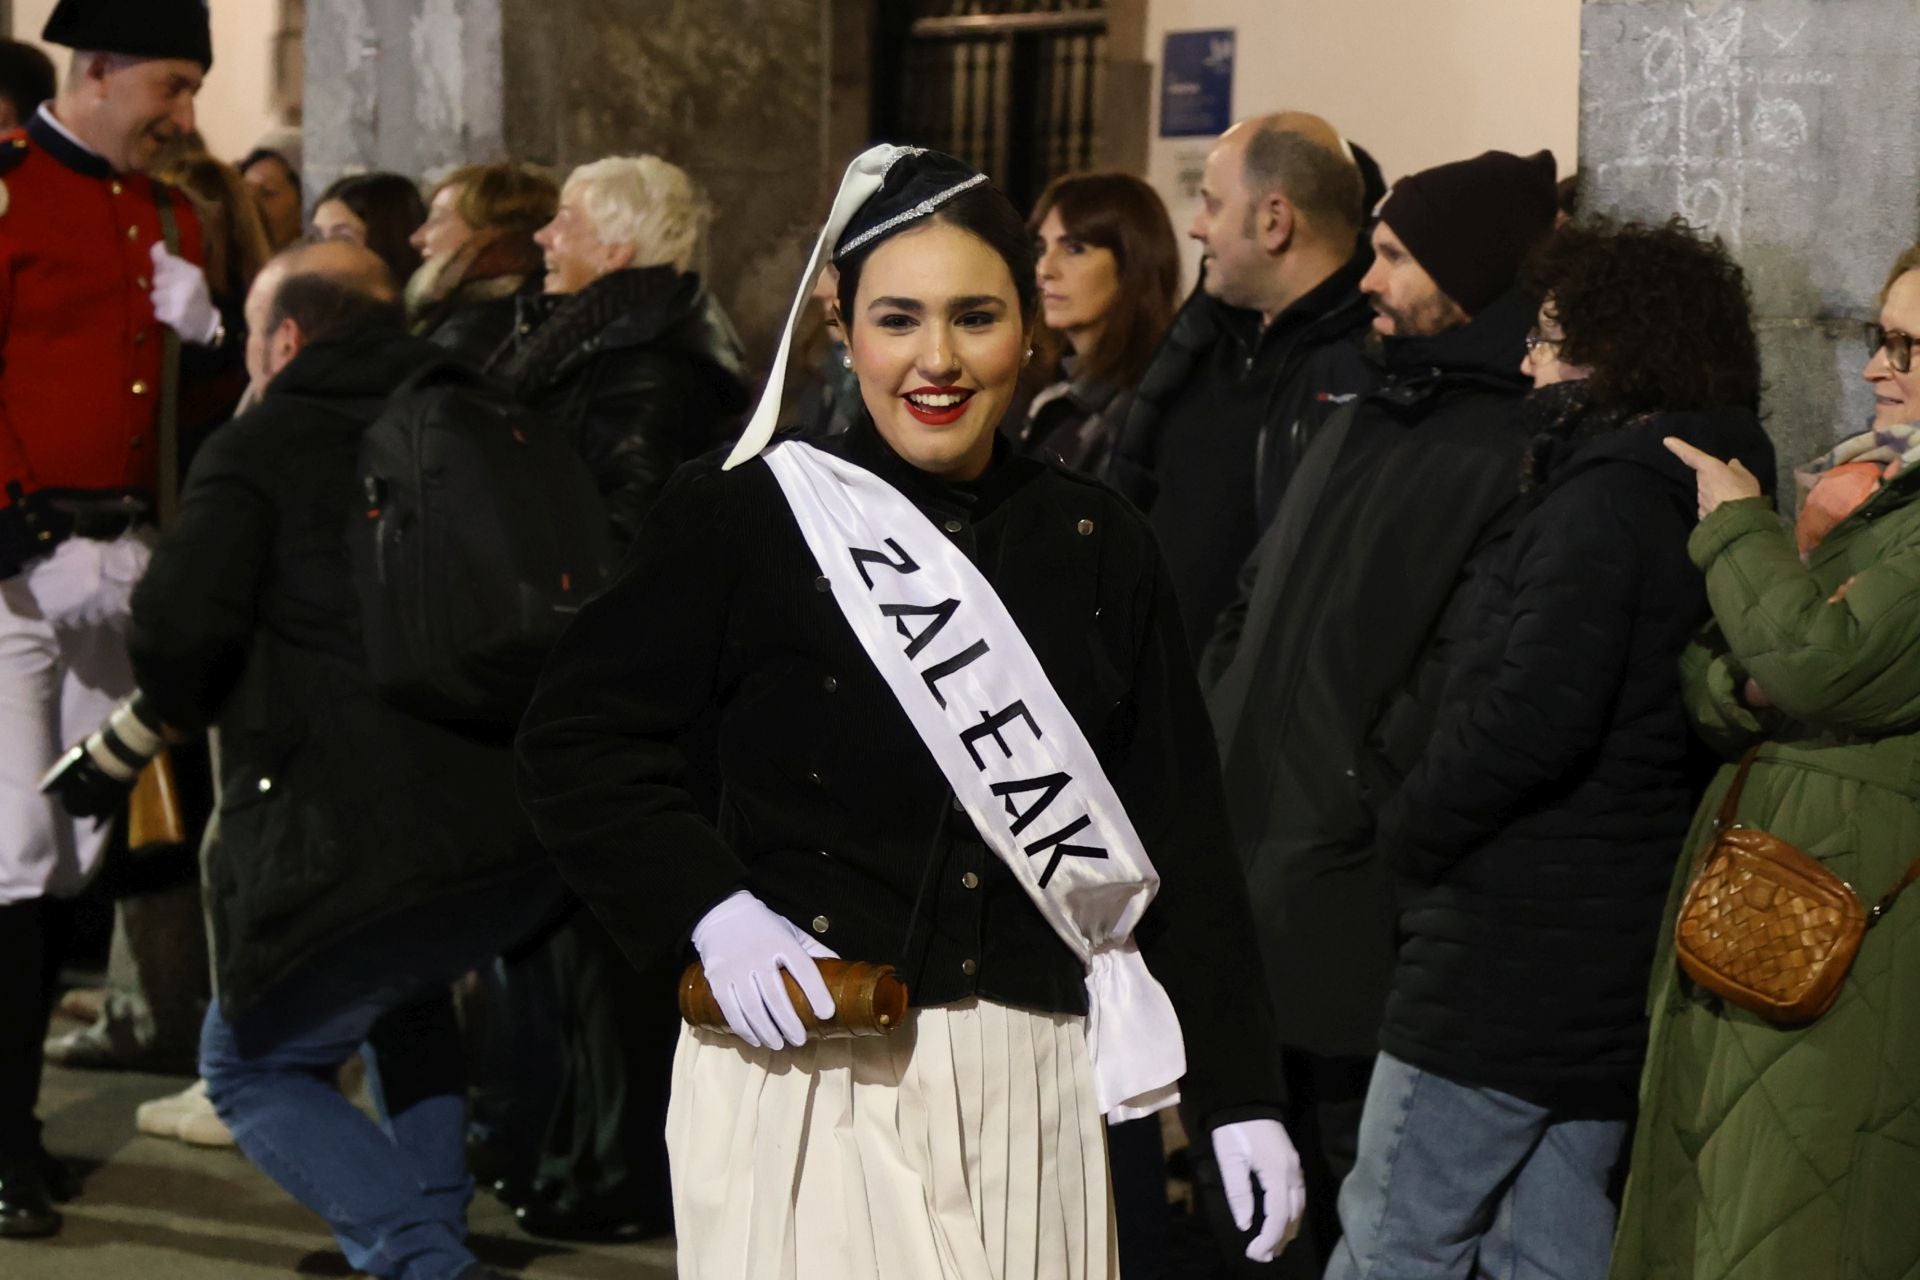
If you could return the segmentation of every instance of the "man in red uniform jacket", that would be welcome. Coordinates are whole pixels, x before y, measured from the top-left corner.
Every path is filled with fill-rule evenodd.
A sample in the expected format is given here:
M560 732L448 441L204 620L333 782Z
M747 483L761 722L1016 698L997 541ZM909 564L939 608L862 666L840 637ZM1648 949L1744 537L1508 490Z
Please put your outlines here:
M166 330L199 347L222 347L228 339L199 267L200 230L187 204L141 173L165 142L194 125L193 99L213 59L205 0L60 0L42 38L76 50L63 90L18 132L0 136L0 976L0 1237L53 1234L61 1222L48 1200L70 1191L66 1172L45 1155L33 1113L60 936L58 900L81 889L97 861L104 832L66 818L37 787L66 744L91 732L134 687L124 640L129 595L146 563L161 451L157 431ZM179 225L180 256L163 244L161 203L170 203Z

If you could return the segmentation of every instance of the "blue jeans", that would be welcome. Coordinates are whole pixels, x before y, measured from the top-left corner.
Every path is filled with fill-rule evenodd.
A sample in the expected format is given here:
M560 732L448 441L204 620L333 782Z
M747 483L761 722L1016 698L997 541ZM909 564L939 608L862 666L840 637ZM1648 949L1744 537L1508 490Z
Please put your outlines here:
M1565 1120L1544 1107L1495 1090L1459 1084L1381 1053L1376 1062L1360 1127L1357 1163L1341 1187L1338 1204L1343 1234L1326 1271L1327 1280L1605 1280L1616 1213L1607 1191L1629 1129L1626 1120Z
M558 896L550 870L542 866L498 886L452 895L362 928L308 962L237 1020L229 1021L216 1000L208 1010L202 1034L201 1065L211 1101L245 1155L291 1195L326 1220L354 1269L399 1280L450 1280L475 1264L464 1243L472 1181L466 1168L464 1074L449 988L452 981L532 931ZM339 1067L364 1045L377 1125L340 1094L332 1081Z

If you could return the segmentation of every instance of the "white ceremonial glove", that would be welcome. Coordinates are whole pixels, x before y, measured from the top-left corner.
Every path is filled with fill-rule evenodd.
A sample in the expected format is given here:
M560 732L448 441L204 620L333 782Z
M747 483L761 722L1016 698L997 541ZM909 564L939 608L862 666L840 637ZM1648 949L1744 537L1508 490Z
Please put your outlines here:
M784 968L797 982L818 1018L832 1017L834 1002L813 959L836 958L836 953L811 938L748 891L741 889L711 908L694 928L690 939L699 954L710 987L733 1033L753 1046L777 1050L806 1043L806 1031L792 1003L779 971Z
M151 299L156 318L172 329L185 341L204 346L215 345L222 332L221 317L212 300L206 277L200 267L169 252L164 244L156 242L151 249L153 268Z
M1305 1208L1305 1189L1300 1160L1281 1122L1269 1119L1257 1119L1222 1125L1212 1131L1212 1146L1234 1223L1242 1232L1252 1227L1255 1197L1253 1179L1257 1177L1265 1194L1265 1215L1259 1232L1246 1248L1246 1257L1259 1264L1273 1260L1296 1235Z

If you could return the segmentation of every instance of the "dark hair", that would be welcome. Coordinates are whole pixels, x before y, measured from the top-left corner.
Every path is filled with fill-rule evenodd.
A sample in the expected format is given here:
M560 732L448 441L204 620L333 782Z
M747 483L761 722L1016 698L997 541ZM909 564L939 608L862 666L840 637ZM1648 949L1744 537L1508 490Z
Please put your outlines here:
M1001 257L1011 272L1024 324L1031 327L1038 312L1038 291L1032 242L1026 227L1006 197L991 184L981 184L961 193L925 217L905 224L902 231L939 223L955 226L980 238ZM837 298L844 323L850 334L860 277L868 256L893 236L884 234L835 262L839 272Z
M1035 237L1049 213L1057 212L1066 235L1082 243L1108 250L1114 256L1119 286L1114 306L1095 349L1083 353L1075 374L1110 381L1123 388L1133 388L1144 373L1179 305L1180 269L1178 243L1165 207L1157 193L1141 179L1118 172L1057 177L1042 193L1027 224ZM1056 369L1064 341L1049 330L1045 332L1045 366Z
M279 164L287 174L290 182L298 192L302 188L300 175L286 155L278 150L265 147L256 147L245 156L235 167L243 176L248 169L263 161L270 160Z
M1744 273L1719 239L1705 240L1680 217L1658 226L1600 219L1570 223L1556 231L1536 250L1527 270L1529 284L1564 332L1557 358L1590 371L1585 387L1594 405L1639 411L1758 407L1761 368Z
M1556 185L1556 206L1561 221L1571 220L1578 217L1581 211L1583 188L1583 178L1581 172L1577 171L1562 178Z
M315 208L329 200L339 200L367 226L366 247L379 256L397 281L405 282L421 264L419 252L410 244L410 237L426 219L426 206L415 183L404 175L388 172L376 172L340 178L328 187L315 202Z
M1292 129L1267 126L1257 129L1246 143L1243 155L1243 182L1253 202L1249 207L1245 234L1252 236L1254 209L1260 199L1279 190L1304 218L1325 235L1352 235L1363 224L1363 180L1358 167L1337 149L1331 149Z
M379 289L370 289L368 279L306 271L295 268L278 284L267 312L266 332L272 334L288 319L298 327L304 343L310 344L368 331L400 330L405 322L402 305L390 282L378 280Z
M0 38L0 97L11 103L17 123L24 125L29 117L41 103L56 95L56 71L53 63L43 51L33 45L17 40Z

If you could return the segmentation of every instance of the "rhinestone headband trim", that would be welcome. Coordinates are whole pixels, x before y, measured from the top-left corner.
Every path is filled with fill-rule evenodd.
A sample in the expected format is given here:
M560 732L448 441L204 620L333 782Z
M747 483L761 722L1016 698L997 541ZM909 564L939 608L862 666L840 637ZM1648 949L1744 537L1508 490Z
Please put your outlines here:
M841 246L833 255L837 260L898 226L925 216L963 192L987 181L986 174L976 174L971 177L868 229Z

